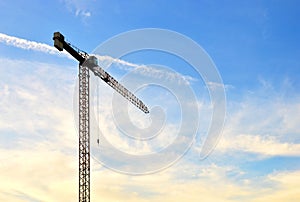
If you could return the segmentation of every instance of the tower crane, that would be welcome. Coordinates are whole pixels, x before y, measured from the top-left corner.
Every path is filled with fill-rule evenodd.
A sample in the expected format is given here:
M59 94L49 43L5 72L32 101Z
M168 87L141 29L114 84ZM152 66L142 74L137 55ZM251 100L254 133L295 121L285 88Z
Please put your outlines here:
M64 36L59 32L55 32L53 38L54 42L54 46L60 51L66 50L70 54L79 62L79 202L90 202L90 118L89 114L90 110L90 105L89 72L92 71L95 75L101 79L129 101L145 113L149 113L147 106L139 99L122 85L108 73L98 65L97 58L94 56L90 56L85 52L77 48L70 43L66 41Z

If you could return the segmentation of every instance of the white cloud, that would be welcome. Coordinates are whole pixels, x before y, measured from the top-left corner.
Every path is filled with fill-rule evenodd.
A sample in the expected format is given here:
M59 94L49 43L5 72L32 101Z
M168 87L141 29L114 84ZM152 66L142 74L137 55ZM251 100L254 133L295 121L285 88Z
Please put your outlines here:
M77 200L78 184L77 168L78 163L77 148L77 136L73 124L72 102L73 88L76 72L69 68L41 63L1 59L0 78L0 109L2 115L0 119L0 129L14 129L12 134L1 131L1 137L10 138L10 134L17 135L19 139L18 146L8 148L0 147L0 170L1 174L0 191L0 201L24 201L30 198L39 201L73 201ZM205 162L195 163L182 160L174 166L154 175L140 176L130 176L119 174L93 163L92 178L92 201L102 200L107 202L120 201L147 201L164 201L168 202L183 201L211 201L215 202L238 201L255 202L264 201L299 201L300 171L275 172L260 178L247 178L239 181L227 174L234 172L240 175L245 172L231 166L225 167ZM300 106L296 97L291 103L269 97L265 100L246 99L239 103L233 103L235 111L231 111L224 133L225 142L220 144L220 148L227 152L231 150L251 152L263 155L278 155L299 156L299 145L293 141L298 139ZM105 114L101 114L102 121L105 133L110 134L110 126L105 118ZM103 107L109 106L110 102L104 103ZM141 145L140 149L148 150ZM111 108L107 108L104 112L111 110ZM0 143L6 145L6 141ZM119 142L125 144L123 140Z
M255 135L239 134L241 135L231 136L226 136L222 139L217 147L217 149L224 151L232 151L241 152L239 151L254 153L265 156L300 156L300 144L293 143L281 142L273 136L267 136L263 137L259 135Z
M216 149L225 152L231 151L254 153L261 157L276 156L300 156L300 147L298 135L300 131L299 119L300 107L299 101L300 99L298 94L290 94L286 96L282 96L289 90L290 86L284 85L280 86L276 89L272 84L264 81L261 87L255 91L250 92L243 96L239 102L229 102L227 109L227 120L223 132L223 136L219 144Z
M78 9L77 8L75 15L77 16L90 17L91 16L91 12L85 11Z
M222 83L211 82L207 82L206 84L209 89L212 90L222 89L227 90L232 89L235 87L233 86L228 84L226 85Z
M84 18L85 19L92 16L92 14L90 10L92 7L92 5L95 5L95 2L91 1L83 0L62 0L65 4L70 13L71 12L75 14L75 16Z
M220 166L213 164L197 166L183 162L169 169L154 175L138 176L130 176L114 173L108 170L93 171L94 175L92 186L93 188L92 193L93 199L102 199L106 201L143 201L147 202L154 201L164 201L168 202L187 201L195 202L199 201L224 202L236 202L240 201L253 202L262 201L266 202L277 201L299 201L300 172L296 171L273 173L269 175L252 179L244 179L240 181L236 181L227 176L236 168ZM100 181L103 183L96 183Z
M109 202L120 201L127 201L134 202L143 201L147 202L154 201L164 201L169 202L184 201L188 200L192 202L203 201L231 202L238 201L254 202L261 201L267 202L272 201L294 201L291 199L299 200L300 171L282 172L273 173L259 179L249 179L238 182L228 177L228 173L231 173L236 168L220 166L213 164L208 164L196 165L183 161L176 165L164 171L154 175L134 176L120 174L104 168L92 160L91 197L93 201L101 200ZM6 174L2 176L0 186L0 199L7 201L25 201L19 196L25 196L42 201L69 201L77 199L78 186L77 165L77 155L73 153L66 154L58 150L54 150L55 147L46 147L44 145L34 147L25 149L0 150L1 157L0 172ZM6 159L2 158L8 154L11 156Z
M273 183L273 187L269 187L269 189L265 188L265 191L256 196L252 201L259 202L266 202L270 201L274 202L291 201L299 201L300 199L300 171L298 170L299 171L294 171L276 172L269 175L266 179L268 181Z
M174 81L185 84L185 85L189 85L191 81L196 81L196 79L190 76L185 75L181 75L177 73L163 70L145 65L136 64L125 61L117 58L113 58L109 56L97 56L102 65L104 64L104 69L112 63L119 64L118 67L127 71L135 70L135 73L150 77L157 78L162 78L167 79L170 81ZM61 52L59 51L53 46L46 44L28 40L0 33L0 42L10 46L27 50L32 50L54 55L61 56L73 59L73 57L68 53L65 50ZM77 10L76 15L90 16L90 13L81 10Z
M76 161L77 155L69 155L65 154L54 147L50 148L46 147L38 147L35 145L31 145L31 147L26 149L19 149L15 148L11 150L0 149L1 159L0 170L2 174L1 176L0 191L0 199L7 199L3 201L28 201L21 197L26 196L34 198L38 201L68 201L76 199L77 185L76 187L77 180L76 175L77 165ZM8 157L7 159L3 159L3 157ZM17 194L18 192L24 194Z
M60 135L67 131L73 134L75 133L73 125L72 103L73 89L74 78L77 74L70 68L57 66L44 63L30 62L25 61L4 59L0 58L0 62L1 66L0 71L0 89L4 89L0 101L0 113L5 115L0 118L0 123L1 137L8 140L15 146L20 142L34 139L39 140L50 140L60 136L61 140L69 140L71 137Z
M117 58L113 58L109 56L105 56L95 55L98 59L102 68L106 68L110 66L112 64L118 64L117 67L124 70L128 71L132 71L135 73L146 76L150 78L157 78L171 81L175 82L175 81L181 84L189 85L191 81L196 81L197 79L187 75L182 75L176 72L173 72L169 70L161 68L154 67L148 66L150 65L137 64L133 63Z
M5 116L0 116L0 137L1 141L0 158L0 172L4 175L1 175L0 192L0 197L1 201L65 201L76 200L77 196L77 156L76 152L77 148L76 133L73 122L72 105L73 85L76 74L71 68L58 66L45 63L32 62L17 60L13 60L0 58L0 89L1 94L0 101L0 113Z
M47 44L37 42L24 39L12 36L7 35L2 33L0 33L0 43L3 43L7 45L12 46L23 49L28 50L30 50L42 52L49 54L62 56L69 57L70 57L65 51L61 52L58 51L55 47L47 45Z

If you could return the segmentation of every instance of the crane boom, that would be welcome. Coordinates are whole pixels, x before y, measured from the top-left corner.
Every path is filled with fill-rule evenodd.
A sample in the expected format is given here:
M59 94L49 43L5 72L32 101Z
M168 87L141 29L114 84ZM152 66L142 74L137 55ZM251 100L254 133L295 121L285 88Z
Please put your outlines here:
M85 52L80 50L69 43L65 41L64 36L59 32L55 32L53 38L54 42L54 46L60 51L66 50L69 53L77 60L79 61L79 202L90 202L90 118L89 113L90 109L89 86L89 70L91 70L94 74L100 78L134 105L140 109L145 113L149 113L149 111L145 104L110 75L100 67L98 65L96 56L90 56Z
M87 65L92 72L97 76L99 77L110 86L120 94L145 113L149 113L149 111L146 105L138 98L125 87L122 85L108 73L100 67L97 64L97 58L94 56L89 56L87 53L80 50L64 40L64 36L60 33L59 32L55 32L53 37L54 41L54 45L57 49L61 51L64 49L71 54L74 58L78 60L81 65ZM74 49L76 48L77 50Z
M149 111L146 105L132 93L126 88L122 85L108 73L99 66L97 64L97 58L94 56L90 56L86 61L87 65L92 72L97 76L99 77L115 90L120 94L145 113L149 113Z

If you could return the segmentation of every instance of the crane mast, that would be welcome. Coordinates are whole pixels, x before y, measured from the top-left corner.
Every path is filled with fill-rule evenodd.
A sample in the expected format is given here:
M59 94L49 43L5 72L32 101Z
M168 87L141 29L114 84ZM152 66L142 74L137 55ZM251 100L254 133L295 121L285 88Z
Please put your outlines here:
M90 56L85 52L80 50L69 43L65 41L64 36L59 32L55 32L53 38L54 42L54 46L60 51L66 50L70 54L79 62L79 202L90 202L90 118L89 114L90 110L90 98L89 71L91 70L94 74L100 78L115 90L137 107L145 113L149 113L147 106L139 99L122 85L102 68L98 66L97 59L95 56Z

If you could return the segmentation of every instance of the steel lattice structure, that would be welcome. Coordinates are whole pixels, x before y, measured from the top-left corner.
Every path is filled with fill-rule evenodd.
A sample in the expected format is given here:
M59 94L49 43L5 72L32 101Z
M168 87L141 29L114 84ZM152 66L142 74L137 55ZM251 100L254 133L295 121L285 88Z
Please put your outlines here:
M63 51L64 49L72 55L75 59L79 61L79 202L90 202L90 116L89 118L90 110L90 106L89 71L91 70L94 74L100 78L110 86L133 104L140 109L145 113L149 113L149 111L145 104L116 80L100 67L98 66L97 62L97 58L94 56L90 56L85 52L80 50L69 43L65 41L64 37L60 32L55 32L53 37L54 45L59 51Z
M85 66L79 65L79 202L90 202L90 131L89 108L89 69Z

